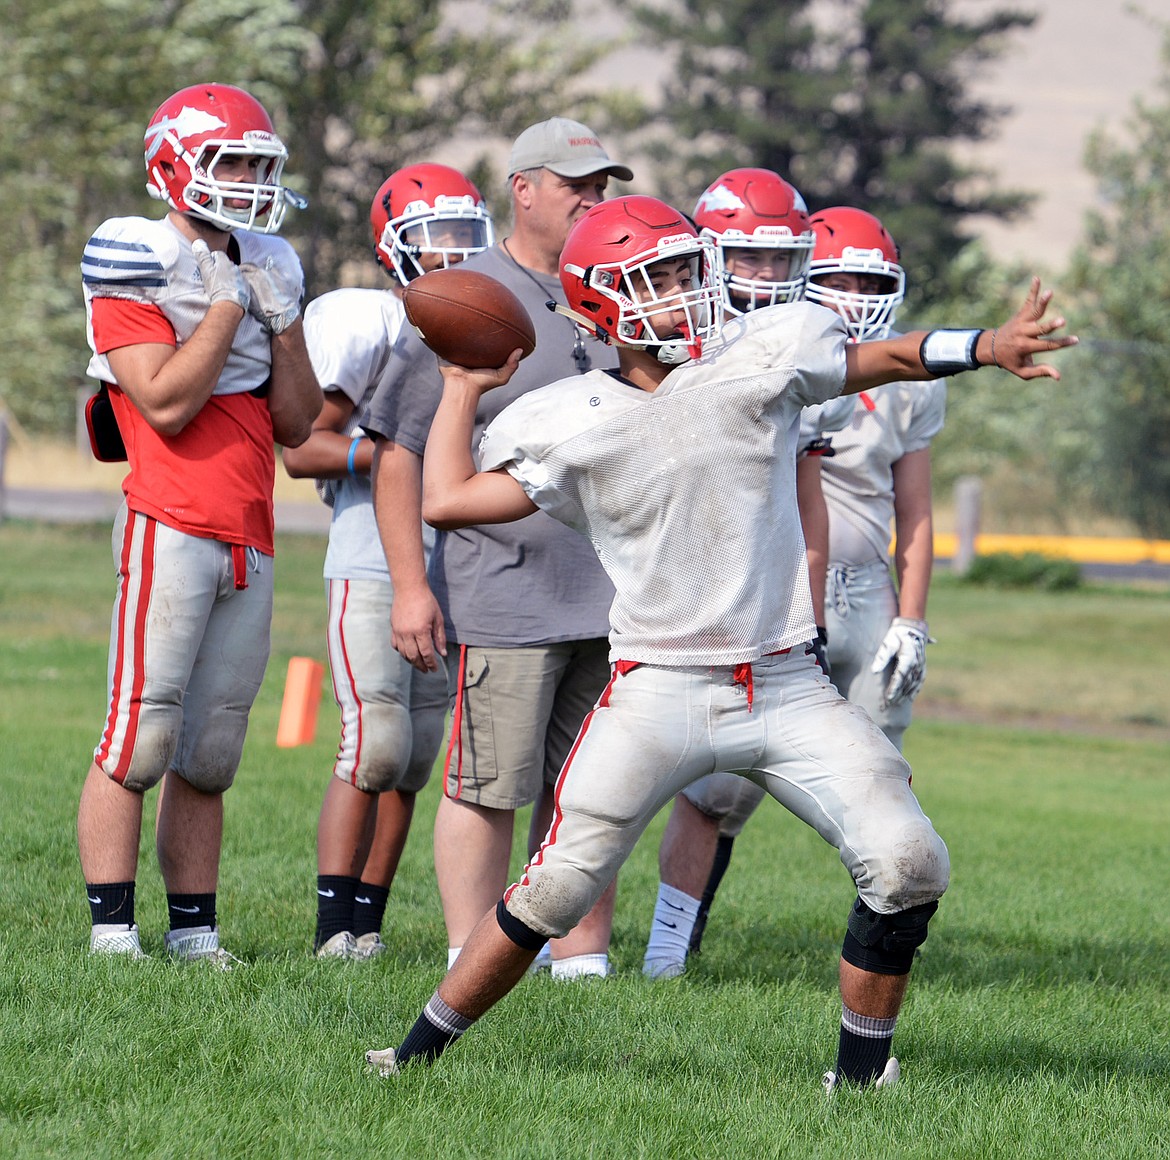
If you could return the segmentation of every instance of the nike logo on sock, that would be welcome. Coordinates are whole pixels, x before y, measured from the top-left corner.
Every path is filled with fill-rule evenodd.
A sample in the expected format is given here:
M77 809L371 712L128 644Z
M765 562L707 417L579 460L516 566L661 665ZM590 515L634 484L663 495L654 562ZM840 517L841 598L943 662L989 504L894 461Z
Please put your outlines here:
M355 896L355 903L360 904L368 905L372 905L372 902L370 898L362 896Z
M171 904L170 909L181 913L190 914L198 914L200 909L199 906L186 907L175 904Z
M332 889L326 890L318 889L317 893L324 898L330 899L335 897L335 893Z
M677 905L671 903L666 899L661 899L667 906L676 911L681 912L685 911L686 907L685 906Z
M99 897L87 896L89 902L95 905L100 905L103 900Z
M669 922L659 917L656 921L662 925L671 929L677 929L677 923Z

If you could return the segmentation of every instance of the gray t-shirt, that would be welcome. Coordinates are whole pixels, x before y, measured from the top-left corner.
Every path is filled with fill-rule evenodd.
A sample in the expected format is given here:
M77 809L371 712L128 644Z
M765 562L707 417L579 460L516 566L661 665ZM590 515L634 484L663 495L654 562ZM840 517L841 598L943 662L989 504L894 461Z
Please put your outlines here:
M613 588L587 539L540 511L517 523L472 527L439 535L430 559L429 580L445 616L448 636L458 643L490 647L519 647L607 637ZM525 393L588 369L617 367L616 352L596 340L582 338L586 364L579 368L573 357L579 331L570 320L545 308L546 300L566 301L558 279L523 270L498 245L464 263L505 283L527 308L536 331L537 346L506 386L489 391L480 402L473 437L476 458L482 431L503 408ZM361 425L365 430L421 455L443 389L436 358L409 325L404 327Z

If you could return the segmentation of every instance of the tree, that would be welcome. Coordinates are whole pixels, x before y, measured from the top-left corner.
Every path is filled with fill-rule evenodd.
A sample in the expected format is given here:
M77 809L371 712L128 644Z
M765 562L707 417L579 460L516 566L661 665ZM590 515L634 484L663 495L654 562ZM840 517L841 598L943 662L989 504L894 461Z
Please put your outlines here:
M303 44L288 0L205 0L201 4L147 0L63 0L47 5L29 1L9 4L0 46L0 202L10 208L0 243L5 278L0 283L0 313L6 331L5 360L0 372L0 397L30 430L69 431L75 414L75 389L83 384L89 353L85 343L79 263L85 240L105 216L149 212L141 145L146 119L165 95L199 77L256 81L257 94L266 100L294 81Z
M608 46L595 38L557 35L571 11L570 0L508 0L488 6L420 4L415 0L59 0L50 4L10 0L0 40L0 203L6 207L6 229L0 236L0 312L7 340L0 372L0 398L28 430L70 431L88 357L78 265L85 240L109 216L160 212L145 196L142 139L147 117L166 96L187 84L209 79L240 84L262 100L291 149L285 179L311 199L308 212L289 216L284 231L305 262L309 297L346 282L349 270L371 271L368 202L387 173L456 137L466 142L466 166L482 181L493 177L485 143L508 137L559 108L584 118L607 107L569 91L576 79Z
M662 181L664 195L687 206L718 173L740 164L772 168L794 183L813 209L835 204L857 205L879 215L896 237L915 239L907 260L911 293L930 301L945 269L968 241L962 226L975 215L1011 219L1028 205L1027 193L993 190L989 175L960 164L948 150L953 142L985 140L1005 110L972 97L968 85L977 68L1001 51L1006 35L1033 23L1031 14L1003 8L971 22L953 17L945 0L688 0L670 6L626 0L634 17L663 47L677 50L677 65L665 87L648 148L664 165Z
M1128 144L1114 132L1098 131L1085 149L1088 171L1102 175L1100 189L1108 209L1091 211L1086 220L1085 239L1073 259L1072 281L1082 298L1081 333L1089 337L1070 382L1079 415L1092 438L1063 460L1065 476L1089 492L1105 510L1132 520L1145 536L1170 538L1170 343L1167 339L1167 320L1170 316L1170 24L1162 24L1164 70L1159 85L1161 103L1135 102Z
M582 118L600 112L603 125L621 106L569 95L571 84L612 46L597 38L564 37L564 24L572 12L572 0L512 0L481 6L456 5L447 20L441 4L421 4L412 0L297 0L300 26L313 38L297 83L286 90L289 123L296 127L295 161L314 210L288 231L304 262L310 297L345 281L344 268L351 263L359 280L370 273L369 199L387 175L403 165L423 159L456 136L467 144L468 157L457 163L480 182L495 179L484 142L511 140L522 128L563 108ZM491 203L494 189L483 190Z

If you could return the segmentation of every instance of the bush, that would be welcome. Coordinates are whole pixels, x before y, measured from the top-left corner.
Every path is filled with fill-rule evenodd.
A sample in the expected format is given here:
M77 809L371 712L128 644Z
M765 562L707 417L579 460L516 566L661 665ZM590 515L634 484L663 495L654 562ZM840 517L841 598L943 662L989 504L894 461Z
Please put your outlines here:
M963 583L998 588L1035 588L1047 591L1066 591L1078 588L1082 582L1081 568L1075 561L1063 558L1055 558L1032 552L1019 555L1000 553L976 556L968 570L961 578Z

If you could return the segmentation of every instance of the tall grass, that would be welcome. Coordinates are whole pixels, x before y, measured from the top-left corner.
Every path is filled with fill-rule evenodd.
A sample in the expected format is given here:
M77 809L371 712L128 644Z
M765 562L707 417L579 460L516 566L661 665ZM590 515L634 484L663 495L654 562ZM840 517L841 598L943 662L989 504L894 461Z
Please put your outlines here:
M657 881L658 820L621 875L614 936L615 978L589 985L528 979L435 1067L381 1082L365 1071L363 1049L397 1043L440 977L445 942L428 842L438 786L425 790L383 929L393 953L366 965L311 959L316 818L335 746L333 709L326 703L314 744L286 751L273 744L287 657L322 654L321 541L289 538L280 544L273 662L257 703L238 781L229 795L219 912L225 945L248 963L229 975L171 965L160 956L166 909L146 814L137 912L150 962L92 960L85 952L88 918L74 840L77 798L102 713L106 634L112 583L107 531L0 525L0 835L0 1155L606 1157L1139 1157L1163 1155L1170 1092L1170 946L1164 900L1166 835L1170 827L1170 750L1150 729L1127 724L1104 689L1085 712L1099 736L920 718L906 738L919 796L951 848L955 874L918 965L896 1041L905 1079L893 1091L824 1098L817 1081L833 1058L838 1007L834 968L852 890L833 852L778 807L766 803L738 843L699 958L682 981L650 985L638 973ZM1018 667L1034 675L1012 694L1013 720L1049 717L1051 681L1131 682L1138 692L1167 672L1166 596L1103 590L1061 595L973 593L942 582L932 602L931 685L955 680L997 691ZM1140 674L1112 664L1118 640L1144 649ZM1011 651L978 645L1009 634Z

